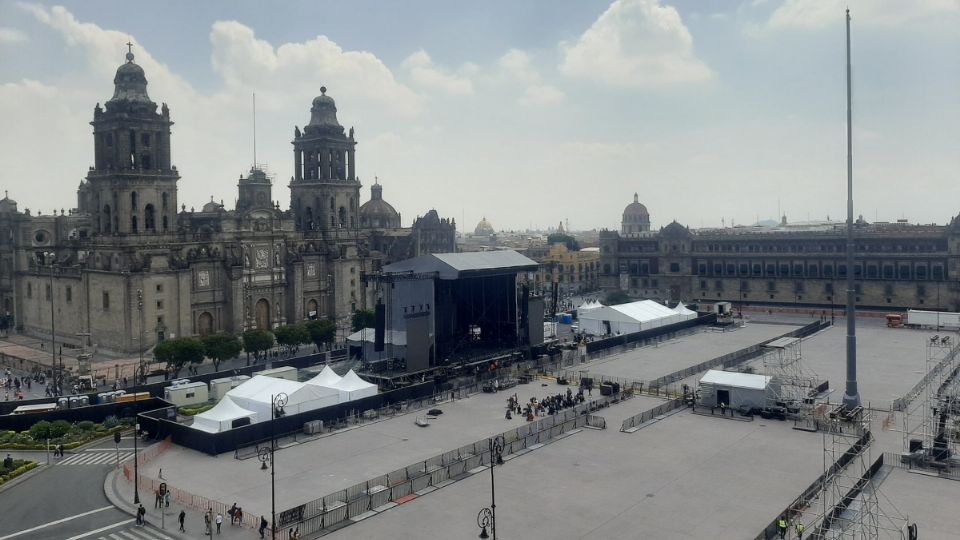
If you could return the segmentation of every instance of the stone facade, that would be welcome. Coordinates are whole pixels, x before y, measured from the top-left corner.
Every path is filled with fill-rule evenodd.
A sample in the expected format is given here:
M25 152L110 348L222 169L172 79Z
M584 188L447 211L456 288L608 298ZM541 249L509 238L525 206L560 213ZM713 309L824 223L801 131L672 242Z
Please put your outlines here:
M16 330L41 337L50 336L51 315L56 318L57 341L129 352L150 348L160 339L276 326L318 317L335 319L342 327L355 310L372 308L378 295L371 277L385 264L421 253L455 251L455 223L432 212L409 228L402 228L398 217L381 227L364 226L360 219L360 181L356 174L354 129L345 134L336 117L336 105L323 88L311 107L311 119L302 132L295 127L294 148L295 177L291 178L291 208L282 211L272 197L273 179L257 166L238 182L237 206L231 211L212 200L197 211L177 202L177 182L180 176L170 157L171 117L167 104L159 106L148 98L146 77L129 52L126 61L116 72L114 97L93 111L94 163L78 189L78 208L42 216L18 210L17 203L7 196L0 201L0 304Z
M553 283L557 283L559 295L573 294L597 290L599 286L600 254L599 250L595 248L588 248L577 251L570 251L564 243L551 244L545 255L533 258L539 263L539 268L535 278L534 290L549 294Z
M778 227L738 227L692 230L674 222L656 232L641 232L624 235L615 231L601 231L600 284L606 290L621 290L633 296L674 301L730 301L736 303L805 306L827 309L846 305L846 228L843 222L822 222L790 225L784 219ZM861 219L855 224L856 261L854 266L857 305L866 308L900 310L909 308L960 311L960 219L960 215L947 226L915 225L901 222L868 224Z

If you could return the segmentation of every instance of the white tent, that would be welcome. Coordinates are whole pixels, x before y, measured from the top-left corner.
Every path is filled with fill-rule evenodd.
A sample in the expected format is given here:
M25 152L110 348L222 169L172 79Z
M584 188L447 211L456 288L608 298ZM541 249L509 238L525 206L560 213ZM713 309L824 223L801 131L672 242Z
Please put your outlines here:
M243 408L256 412L261 421L265 421L271 418L272 398L282 393L287 395L288 401L284 408L286 414L295 414L324 407L335 405L340 402L339 393L337 389L263 376L255 376L248 381L228 392L227 396Z
M327 364L319 374L304 383L329 388L335 388L342 378Z
M686 320L696 318L697 316L696 312L691 310L685 306L682 302L678 302L677 307L673 308L675 312L682 316L682 320Z
M591 300L589 301L585 301L576 308L579 314L585 311L595 309L603 306L595 300Z
M212 433L216 433L232 429L235 421L245 418L249 418L250 423L257 423L257 414L238 405L229 397L224 397L217 405L207 411L194 416L192 426L193 428Z
M376 395L378 391L377 385L367 382L362 379L351 369L345 374L336 387L340 394L340 402L342 403Z
M613 335L633 333L679 322L692 317L679 313L675 310L651 300L644 300L612 306L603 306L589 310L579 316L581 331L592 335Z

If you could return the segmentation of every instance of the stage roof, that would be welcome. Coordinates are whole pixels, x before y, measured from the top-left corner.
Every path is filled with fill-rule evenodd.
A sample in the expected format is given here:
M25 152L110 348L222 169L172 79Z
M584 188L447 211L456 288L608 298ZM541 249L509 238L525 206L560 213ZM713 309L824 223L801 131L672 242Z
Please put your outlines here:
M469 276L464 274L500 275L531 271L536 271L539 266L536 262L512 250L499 250L483 252L430 254L401 261L386 266L382 269L385 275L396 274L424 274L435 273L439 279L451 280Z

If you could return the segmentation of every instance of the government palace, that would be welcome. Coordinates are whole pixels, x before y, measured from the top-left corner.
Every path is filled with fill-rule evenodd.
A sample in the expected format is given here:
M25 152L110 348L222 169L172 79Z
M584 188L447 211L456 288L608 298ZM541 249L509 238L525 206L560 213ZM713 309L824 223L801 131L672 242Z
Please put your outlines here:
M621 290L632 296L672 301L703 302L728 301L737 304L810 307L822 312L846 304L846 223L829 221L789 224L785 216L778 226L744 226L692 230L674 221L658 231L650 231L650 215L635 193L633 202L624 209L620 231L600 231L600 286L606 290ZM855 281L855 299L859 307L887 310L918 309L960 311L960 215L945 226L909 224L902 220L895 223L866 223L861 216L854 225L855 263L853 269Z
M0 200L0 302L7 325L22 333L47 338L54 325L57 342L127 352L147 349L162 339L264 328L316 318L329 318L345 329L353 311L372 308L378 297L375 275L384 264L426 253L455 251L455 220L440 218L433 209L403 229L399 213L382 198L382 185L373 184L369 201L360 206L361 183L356 171L354 128L346 132L338 121L336 105L324 87L312 103L308 125L294 128L293 151L295 173L290 182L290 209L281 209L272 197L273 179L256 165L240 180L234 209L212 200L197 211L178 201L177 184L181 176L171 160L171 110L149 99L145 74L130 51L115 75L113 97L93 110L93 163L77 191L77 208L49 215L20 211L9 195Z

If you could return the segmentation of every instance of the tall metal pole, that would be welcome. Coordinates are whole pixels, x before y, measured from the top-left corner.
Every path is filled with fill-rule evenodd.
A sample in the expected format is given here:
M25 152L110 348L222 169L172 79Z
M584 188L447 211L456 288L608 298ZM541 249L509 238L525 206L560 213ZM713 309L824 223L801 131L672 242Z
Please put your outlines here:
M850 11L846 9L846 59L847 105L847 168L848 178L846 264L847 268L846 282L847 288L847 325L846 350L847 370L846 391L843 397L843 403L847 409L851 410L860 405L860 399L857 383L855 309L854 260L853 217L852 133L851 57L850 42Z
M274 420L275 420L277 404L276 396L271 395L271 402L272 406L271 411L271 445L270 449L271 473L271 536L272 540L276 540L276 523L275 500L275 427Z
M139 365L140 377L142 377L142 383L146 385L146 373L144 365L143 352L144 352L143 339L144 334L143 331L144 324L143 305L143 293L141 289L138 289L137 292L139 319L139 340L138 344L139 356Z
M135 467L134 481L135 485L134 500L134 504L140 504L138 485L139 474L138 473L138 446L139 430L138 413L136 409L137 392L135 387L134 391L134 401L135 427L134 431ZM142 289L137 289L138 309L140 317L140 341L138 345L140 361L140 374L143 375L143 350L142 346L143 336L143 312ZM135 386L137 377L135 375Z
M50 260L50 302L51 324L51 357L52 361L51 366L55 373L54 380L55 391L54 395L59 397L60 393L56 391L62 387L62 378L62 356L61 359L61 365L59 370L57 370L56 345L55 336L55 319L54 296L54 265L56 254L53 252L47 254Z

